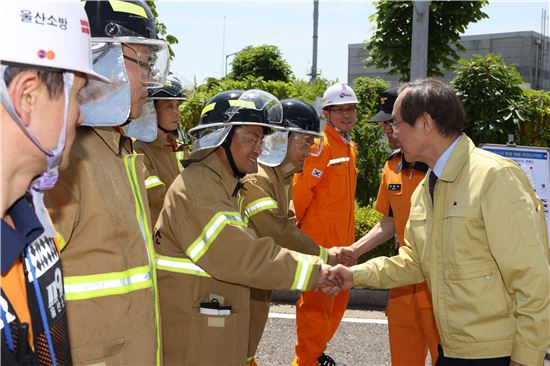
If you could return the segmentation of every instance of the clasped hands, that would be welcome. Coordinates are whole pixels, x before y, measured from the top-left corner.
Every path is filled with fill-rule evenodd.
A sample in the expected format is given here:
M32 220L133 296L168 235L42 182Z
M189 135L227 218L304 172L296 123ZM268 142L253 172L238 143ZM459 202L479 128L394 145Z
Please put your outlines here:
M334 247L329 249L329 256L328 265L323 263L317 283L316 289L322 291L328 295L335 296L341 291L348 289L352 287L352 271L347 267L356 264L357 259L352 248L348 247Z

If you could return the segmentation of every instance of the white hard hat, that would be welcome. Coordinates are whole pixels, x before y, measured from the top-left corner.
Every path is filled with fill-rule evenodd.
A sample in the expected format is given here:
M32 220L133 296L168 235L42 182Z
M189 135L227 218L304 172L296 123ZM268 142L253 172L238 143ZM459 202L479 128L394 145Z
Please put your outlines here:
M322 99L322 108L334 105L349 104L357 104L358 102L355 93L351 87L346 84L342 83L336 83L328 88L325 92Z
M82 72L103 81L109 82L110 80L93 71L92 63L91 39L88 19L83 7L78 0L72 1L10 1L4 2L0 18L0 61L39 67L47 67L61 70Z

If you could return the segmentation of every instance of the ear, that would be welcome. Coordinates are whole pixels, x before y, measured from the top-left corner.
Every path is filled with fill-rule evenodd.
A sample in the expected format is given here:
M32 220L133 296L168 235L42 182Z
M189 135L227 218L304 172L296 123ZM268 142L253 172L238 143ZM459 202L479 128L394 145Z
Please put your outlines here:
M26 126L30 125L32 112L37 108L37 101L40 89L43 85L35 72L29 70L25 70L15 76L8 87L8 92L16 112L21 117L22 123Z
M430 114L426 113L423 113L420 118L420 122L422 123L422 127L425 134L427 135L431 134L434 129L436 128L435 123Z
M324 119L328 121L328 116L329 112L328 109L322 109L322 114Z

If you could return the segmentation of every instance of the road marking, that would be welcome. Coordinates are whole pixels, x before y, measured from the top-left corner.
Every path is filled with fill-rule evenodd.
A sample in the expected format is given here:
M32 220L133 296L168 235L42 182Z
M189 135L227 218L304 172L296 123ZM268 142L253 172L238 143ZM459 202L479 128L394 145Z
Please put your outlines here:
M355 318L344 318L343 317L342 322L356 323L373 324L383 324L387 325L388 323L386 319L377 319ZM281 313L276 313L270 312L269 314L269 318L290 319L296 319L295 314Z

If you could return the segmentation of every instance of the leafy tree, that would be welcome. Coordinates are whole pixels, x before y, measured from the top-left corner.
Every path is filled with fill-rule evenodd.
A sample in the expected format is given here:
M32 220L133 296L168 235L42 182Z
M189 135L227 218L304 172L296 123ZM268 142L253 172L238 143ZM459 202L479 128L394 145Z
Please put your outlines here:
M352 133L352 137L357 146L357 165L358 171L356 197L357 202L362 206L368 205L373 203L376 197L380 180L380 174L384 163L389 154L387 143L383 139L383 134L378 124L368 122L369 118L376 114L379 108L379 96L385 89L389 88L389 84L379 78L359 77L354 80L354 90L357 96L359 102L358 109L358 121Z
M156 9L156 6L153 0L146 0L147 3L151 9L152 13L155 18L155 22L156 30L160 39L167 41L170 59L171 60L174 58L175 54L172 48L172 44L176 44L180 41L173 35L168 33L166 25L158 20L159 15Z
M539 90L524 90L524 99L525 107L527 111L525 120L522 122L516 135L516 143L519 145L523 145L547 147L550 146L550 92Z
M269 45L255 46L247 46L236 54L231 63L232 67L232 71L229 76L233 79L238 80L242 80L248 76L261 77L266 81L278 81L289 82L292 76L292 71L290 65L282 57L280 49L277 46Z
M524 82L513 65L507 66L500 55L488 54L484 57L475 54L470 60L460 60L461 67L457 68L456 75L451 84L463 102L467 117L465 125L465 131L473 140L476 144L483 143L506 143L508 134L514 133L519 127L521 122L525 119L526 109L523 90L520 86Z
M248 76L241 80L235 80L231 78L215 79L217 78L207 78L204 84L200 85L194 85L194 89L193 96L182 104L180 117L182 125L186 128L190 128L197 125L199 121L202 108L206 105L207 101L215 95L225 90L238 89L246 90L251 89L258 89L267 91L280 99L294 97L302 99L307 102L312 103L318 97L322 96L323 93L330 81L322 78L318 78L315 83L310 84L297 78L289 82L277 81L266 81L261 77Z
M368 65L381 69L390 68L389 74L400 74L402 82L410 79L410 66L413 14L413 3L409 1L378 0L374 3L377 10L368 20L376 22L375 32L371 39L365 42L370 55L366 60ZM432 1L430 5L428 45L428 59L427 72L428 76L442 76L440 68L450 69L459 58L456 50L464 51L464 47L459 44L460 34L464 32L468 24L489 17L480 9L487 4L489 0L481 0L477 1Z

